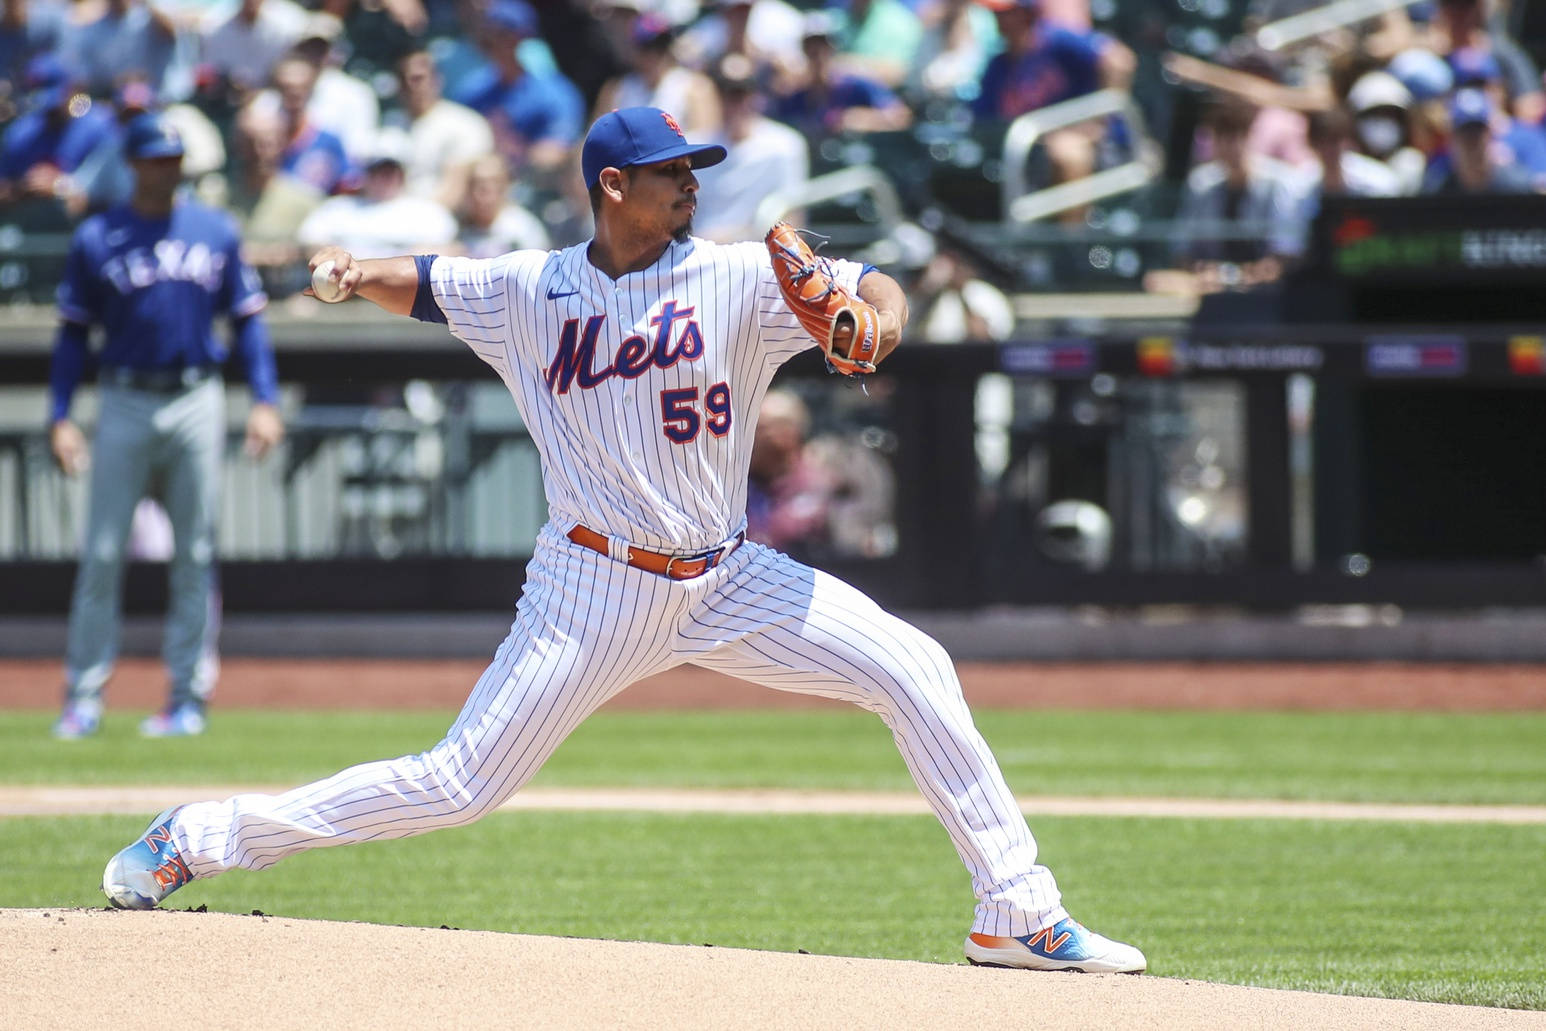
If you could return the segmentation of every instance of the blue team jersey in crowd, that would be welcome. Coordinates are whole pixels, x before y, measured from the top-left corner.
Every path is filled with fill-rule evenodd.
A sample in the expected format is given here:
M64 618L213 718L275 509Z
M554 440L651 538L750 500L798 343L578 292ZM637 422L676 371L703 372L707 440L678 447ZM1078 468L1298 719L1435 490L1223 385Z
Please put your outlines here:
M1009 120L1027 112L1093 92L1100 87L1099 58L1108 40L1100 34L1047 24L1039 27L1037 39L1032 50L1018 58L1006 52L994 57L985 69L975 109L980 116Z
M288 143L280 158L279 170L327 195L336 192L353 176L353 169L342 142L335 134L306 124L295 138Z
M262 310L267 300L256 275L240 258L237 229L228 215L196 203L177 202L169 218L146 219L125 205L86 219L75 232L57 297L62 320L84 326L103 324L107 335L98 359L100 365L144 370L221 365L229 352L214 334L213 319L221 313L240 319Z
M839 131L843 113L850 108L886 108L898 102L894 94L881 83L859 76L839 73L829 84L823 99L818 101L811 90L800 90L775 103L771 116L778 120L797 127L809 133L824 134Z
M17 118L6 130L0 146L0 178L17 179L39 162L49 162L65 172L74 171L90 152L116 132L116 122L99 104L94 106L80 117L59 119L42 110L31 111Z
M584 129L585 108L583 99L577 88L560 74L540 74L528 71L513 83L502 82L492 64L466 74L450 98L474 109L488 118L497 136L517 135L524 144L547 141L571 144L579 140Z

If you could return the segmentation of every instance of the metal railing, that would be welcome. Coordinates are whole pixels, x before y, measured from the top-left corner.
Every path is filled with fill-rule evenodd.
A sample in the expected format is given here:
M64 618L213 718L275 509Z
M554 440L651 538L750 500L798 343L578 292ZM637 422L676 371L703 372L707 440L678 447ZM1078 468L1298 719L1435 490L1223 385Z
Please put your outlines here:
M400 409L331 404L304 408L290 417L285 440L274 455L256 463L241 456L242 433L234 427L228 438L217 540L223 557L242 560L347 557L390 559L405 555L526 556L547 514L536 447L522 427L479 426L462 417L425 422ZM72 559L77 554L86 516L87 488L83 478L66 478L54 466L44 431L27 429L0 433L0 561Z
M1336 0L1331 3L1263 25L1256 31L1256 42L1265 50L1276 51L1321 34L1374 18L1389 12L1410 6L1418 0Z
M1005 224L1018 224L1048 218L1102 199L1141 188L1155 178L1162 168L1162 157L1159 146L1147 136L1144 119L1130 93L1112 88L1103 90L1023 114L1010 123L1004 138L1002 197ZM1029 172L1033 148L1050 132L1115 115L1122 116L1132 137L1132 159L1076 180L1032 190Z
M839 170L812 178L789 189L770 194L757 207L755 218L758 225L770 225L794 211L819 203L840 200L858 195L867 195L872 199L876 216L875 229L880 234L889 235L904 219L903 207L895 186L885 173L870 164Z

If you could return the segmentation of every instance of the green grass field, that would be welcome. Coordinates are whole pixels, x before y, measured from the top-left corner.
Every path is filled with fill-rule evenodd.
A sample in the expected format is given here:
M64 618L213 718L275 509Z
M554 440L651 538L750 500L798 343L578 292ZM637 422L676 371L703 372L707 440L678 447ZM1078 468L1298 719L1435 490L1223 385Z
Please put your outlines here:
M972 902L968 882L942 829L928 817L760 816L533 812L496 814L474 826L409 840L311 852L259 874L238 872L185 887L175 904L296 916L959 962ZM1343 993L1546 1009L1546 826L1058 817L1035 819L1033 827L1076 917L1144 948L1157 975ZM978 718L1017 792L1429 802L1542 803L1546 797L1546 715L982 712ZM864 713L602 713L582 727L538 777L546 785L763 786L905 789L910 784L883 727ZM132 735L136 714L114 712L102 737L66 746L47 739L49 713L0 713L0 784L291 783L326 774L353 762L422 749L438 739L449 713L218 713L210 735L189 741L143 742ZM29 874L0 880L0 907L100 905L95 885L105 858L143 829L145 815L0 820L0 866Z

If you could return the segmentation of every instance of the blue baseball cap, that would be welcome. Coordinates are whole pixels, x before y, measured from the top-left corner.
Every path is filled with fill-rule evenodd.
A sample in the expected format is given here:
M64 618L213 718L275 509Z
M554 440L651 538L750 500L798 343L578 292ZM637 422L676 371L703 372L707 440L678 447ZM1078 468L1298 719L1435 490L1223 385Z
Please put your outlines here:
M1454 86L1454 72L1446 61L1431 51L1420 48L1412 48L1398 54L1390 61L1387 70L1406 86L1416 100L1423 101L1439 98L1448 93Z
M179 157L184 154L184 147L177 130L158 113L148 112L131 118L127 126L124 147L126 156L131 160Z
M1450 119L1452 130L1472 125L1488 125L1493 113L1492 105L1486 94L1481 90L1473 88L1457 90L1450 103Z
M496 28L528 38L537 36L541 30L537 14L533 7L524 0L493 0L486 10L485 17L488 23Z
M715 166L727 157L724 146L693 144L687 141L674 117L655 107L631 107L611 111L597 120L588 132L582 147L582 172L587 189L595 186L603 169L610 167L622 168L690 157L693 169Z
M1502 80L1502 72L1500 64L1490 51L1472 47L1455 50L1449 56L1449 63L1453 72L1456 85L1463 86Z

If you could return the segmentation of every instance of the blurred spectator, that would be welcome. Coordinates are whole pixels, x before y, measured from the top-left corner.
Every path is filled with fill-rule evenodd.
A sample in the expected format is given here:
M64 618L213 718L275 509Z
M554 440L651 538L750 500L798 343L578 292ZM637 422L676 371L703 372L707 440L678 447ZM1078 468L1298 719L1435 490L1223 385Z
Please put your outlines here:
M748 537L780 550L807 556L879 557L895 552L895 475L877 450L860 442L858 433L810 438L810 413L804 401L790 390L773 389L763 399L754 433L747 488Z
M903 84L916 55L924 34L922 22L914 11L900 0L840 0L840 6L846 8L847 18L837 39L839 62L846 70L876 80L891 89Z
M134 186L133 172L124 150L126 128L137 116L159 110L162 122L176 130L182 141L183 157L181 168L184 179L194 183L202 201L223 205L227 196L222 172L226 163L225 148L218 129L195 107L180 103L161 110L151 86L142 79L132 78L121 84L114 97L115 130L93 149L69 178L70 187L64 201L73 217L129 202Z
M1506 87L1509 109L1516 118L1533 125L1539 123L1546 114L1546 96L1543 92L1541 74L1527 54L1490 19L1495 5L1488 0L1438 0L1437 10L1430 26L1429 47L1438 54L1453 58L1457 51L1475 50L1491 54L1500 68Z
M597 21L613 53L625 67L617 73L622 74L631 63L637 43L634 37L634 30L645 9L643 0L595 0L591 7L592 17Z
M541 16L533 9L529 24L532 34L520 35L515 45L520 64L528 72L542 77L560 70L556 51L546 42L544 24L550 18L571 29L571 38L563 40L558 49L571 55L569 67L582 63L586 82L593 82L592 99L603 81L624 71L622 52L615 47L604 16L616 5L628 7L628 18L642 0L566 0L561 4L543 3ZM456 18L450 35L434 38L427 44L444 79L444 95L457 99L474 80L491 81L494 71L487 50L487 11L492 0L450 0ZM572 31L575 25L585 25L585 31Z
M24 200L60 200L72 189L69 177L93 150L114 134L115 127L111 112L82 93L76 79L57 57L45 53L29 62L24 78L28 91L25 113L9 124L0 140L0 203L14 203Z
M971 102L977 97L988 60L1001 46L995 17L987 8L974 0L932 0L921 8L923 33L906 81L906 93L922 102L932 99Z
M352 167L342 140L312 119L319 69L313 61L292 52L276 64L273 73L274 90L255 97L251 105L260 111L276 105L285 125L285 147L278 167L284 174L305 183L326 196L347 186Z
M1396 178L1397 193L1405 195L1418 193L1428 160L1424 153L1412 145L1409 121L1414 100L1409 90L1390 73L1376 70L1366 73L1355 82L1346 99L1354 118L1354 140L1362 155L1385 165Z
M503 159L490 153L473 161L469 167L466 192L459 210L459 228L456 239L459 252L474 258L487 258L517 250L551 248L550 237L544 224L529 211L509 200L510 180Z
M320 0L319 9L340 21L339 48L346 58L352 73L363 80L375 73L391 69L402 55L419 44L430 25L430 13L424 2L416 0Z
M412 144L407 159L407 193L434 200L453 211L460 206L472 162L494 152L494 137L485 118L472 109L442 97L442 79L427 51L415 48L398 60L397 71L402 109L385 119L386 128L403 132Z
M517 50L522 41L537 35L538 23L535 11L523 0L491 0L478 31L478 43L489 63L465 76L452 92L451 98L482 113L492 125L497 148L515 170L530 169L553 175L564 168L583 130L584 104L578 89L557 71L539 72L525 67Z
M826 542L818 549L807 549L844 557L878 558L894 554L897 548L895 475L882 450L889 436L885 432L830 433L814 436L806 445L806 454L825 474L833 486L827 505Z
M307 31L310 16L306 10L291 0L241 0L236 10L223 18L218 15L208 18L201 27L202 39L201 63L226 82L238 98L237 102L267 85L274 65Z
M301 257L293 239L300 225L328 194L320 185L284 171L290 136L290 122L281 110L250 104L237 115L233 166L228 177L229 203L243 225L244 253L251 265L284 265Z
M15 107L26 88L24 72L33 57L57 50L68 26L68 6L59 0L0 0L0 124L10 121L16 113Z
M920 338L930 343L948 344L969 341L1003 341L1011 335L1015 320L1012 306L1007 296L996 287L980 278L979 270L968 254L946 244L926 265L912 291L915 324Z
M1499 147L1492 124L1499 114L1485 92L1472 88L1457 90L1450 106L1451 136L1449 150L1438 156L1430 167L1423 192L1437 194L1500 194L1533 192L1534 186L1529 172L1511 161L1506 147Z
M847 132L857 133L905 129L911 123L912 113L899 98L879 82L842 71L836 62L836 25L833 17L825 12L813 12L806 20L803 45L807 66L803 83L799 88L775 103L772 115L815 138Z
M1386 70L1401 82L1412 95L1414 101L1419 102L1445 98L1454 88L1454 75L1449 63L1430 50L1418 47L1401 51L1391 59Z
M101 16L67 31L60 50L60 57L80 78L87 91L96 97L107 98L121 79L134 75L142 77L154 87L159 95L169 95L168 72L173 62L177 29L169 15L141 0L106 0Z
M685 32L682 42L683 58L695 67L708 68L727 55L740 54L751 60L764 87L787 84L797 80L804 72L805 61L801 45L804 27L804 16L800 10L783 0L705 0L705 16Z
M1121 43L1102 34L1055 25L1042 19L1040 0L982 0L996 13L999 32L1006 48L988 62L975 110L980 116L1009 121L1025 113L1106 88L1128 89L1136 62L1131 51Z
M1355 150L1355 124L1352 115L1341 107L1314 113L1309 118L1309 139L1317 159L1316 169L1304 187L1298 202L1296 221L1301 237L1294 254L1303 254L1306 233L1320 210L1323 196L1393 196L1402 192L1401 183L1394 171L1384 163Z
M1546 132L1537 124L1527 124L1511 116L1508 90L1504 83L1501 67L1491 52L1472 48L1451 52L1449 59L1457 89L1478 89L1486 94L1494 110L1492 130L1496 143L1508 148L1510 153L1498 160L1515 162L1529 170L1532 175L1546 179Z
M607 13L618 2L635 7L640 0L566 0L538 4L541 37L523 42L522 62L531 71L560 71L581 93L583 110L591 110L602 86L627 70L623 49L616 44ZM435 39L431 46L438 63L442 58L443 39ZM695 8L692 13L672 18L673 23L680 24L696 15ZM478 54L476 64L485 63ZM621 28L622 35L626 38L627 28ZM628 26L628 18L623 18L623 25Z
M1247 150L1308 172L1316 166L1316 157L1309 142L1307 117L1310 112L1325 109L1332 101L1324 90L1285 86L1288 70L1284 59L1248 40L1244 43L1237 41L1226 49L1225 56L1229 67L1251 81L1269 87L1270 91L1258 96L1247 93L1243 98L1257 108L1247 141Z
M1250 154L1245 143L1256 112L1247 105L1232 101L1218 104L1209 114L1215 159L1191 170L1176 220L1183 230L1178 255L1185 267L1181 276L1159 273L1146 278L1147 287L1158 292L1205 293L1250 287L1278 279L1282 271L1282 258L1296 254L1302 242L1296 220L1297 197L1287 168L1268 158Z
M749 470L747 502L747 537L781 551L821 549L829 540L829 508L837 483L806 447L810 423L808 408L798 395L786 390L772 389L765 395L755 427Z
M1237 43L1225 49L1223 65L1178 53L1167 53L1161 62L1168 73L1188 83L1199 85L1257 110L1247 141L1247 151L1308 172L1315 167L1315 158L1307 139L1307 113L1328 108L1333 101L1327 88L1287 86L1283 81L1285 74L1281 60L1253 44ZM1212 156L1204 133L1195 143L1195 153L1204 161Z
M437 252L453 242L457 234L456 222L448 210L434 201L405 194L405 154L409 144L406 137L391 131L382 133L375 148L365 163L359 193L329 198L308 215L297 231L297 241L309 249L335 243L360 258L376 258L408 253Z
M703 73L684 67L675 57L672 47L677 35L676 28L659 16L645 12L634 19L631 37L631 70L603 86L593 113L594 118L615 109L640 106L651 106L672 113L681 126L684 134L693 139L717 133L722 125L719 101L713 85Z
M1418 48L1410 48L1399 53L1389 61L1387 69L1411 93L1413 101L1406 118L1408 144L1422 155L1425 172L1427 162L1447 145L1448 127L1448 100L1454 86L1453 72L1447 62L1429 50ZM1405 176L1407 169L1398 170ZM1366 142L1366 150L1373 152Z
M1023 114L1084 95L1101 88L1128 90L1135 66L1134 56L1126 46L1102 34L1055 25L1042 19L1039 0L984 0L995 12L1005 49L989 61L974 108L980 118L1010 121ZM1048 134L1042 142L1051 168L1051 181L1058 184L1090 175L1100 165L1100 149L1122 133L1119 121L1071 126ZM1076 210L1068 218L1083 217Z
M337 31L337 20L320 14L312 19L302 39L274 65L271 74L272 88L263 90L251 99L250 104L264 113L278 108L291 125L292 148L303 143L312 152L328 151L334 167L315 166L298 172L293 168L286 169L330 192L337 190L352 165L373 146L379 127L379 103L372 88L330 64L328 57L333 45L324 36ZM311 140L308 133L320 133L318 140Z
M291 53L311 64L315 70L315 82L307 108L307 115L314 124L338 137L351 160L357 160L370 152L380 127L380 104L374 88L342 70L343 52L334 44L341 32L340 19L320 12L312 17Z
M764 101L757 84L751 60L743 54L728 54L715 65L713 78L723 110L724 131L710 139L727 147L728 156L722 163L696 172L700 183L696 233L702 237L720 242L761 239L769 227L757 220L757 211L764 198L789 191L807 181L809 174L809 148L805 137L795 130L762 115Z

